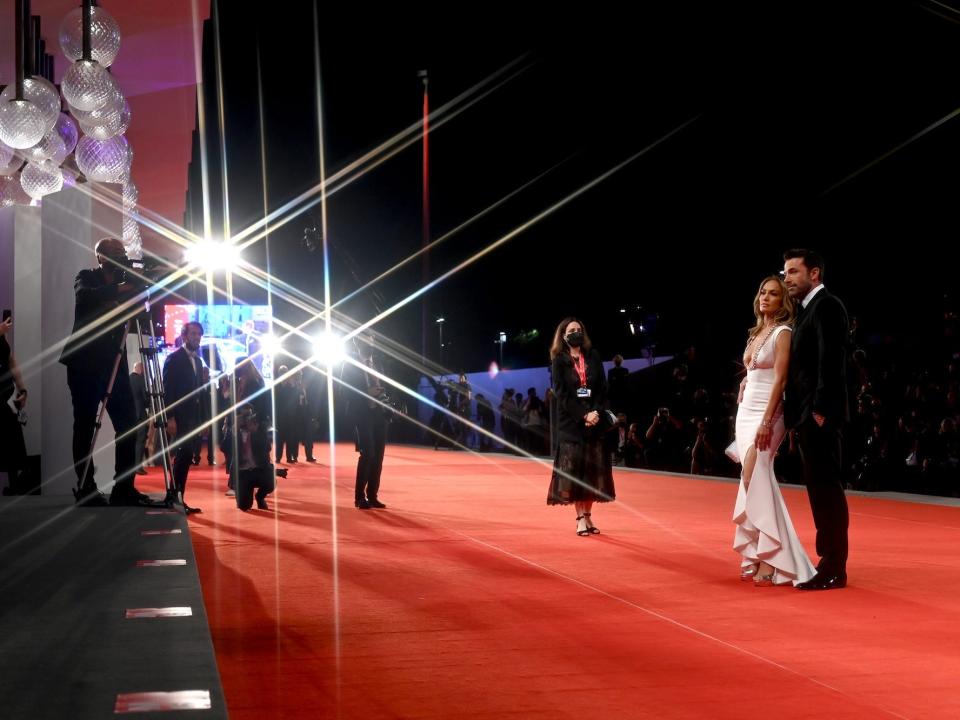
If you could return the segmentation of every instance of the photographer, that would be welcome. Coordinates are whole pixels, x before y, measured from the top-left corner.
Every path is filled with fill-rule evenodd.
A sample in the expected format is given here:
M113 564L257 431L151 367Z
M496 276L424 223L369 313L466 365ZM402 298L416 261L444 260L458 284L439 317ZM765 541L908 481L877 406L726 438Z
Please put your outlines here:
M644 443L639 431L639 427L637 423L630 423L627 435L627 440L623 452L625 466L631 468L638 468L643 466Z
M710 419L705 417L695 421L696 437L690 451L691 460L690 473L697 475L713 475L718 473L721 455L711 436Z
M681 433L682 423L670 414L669 408L660 407L645 435L646 439L645 459L648 467L655 470L680 471L686 471L682 466L682 456L680 444L682 438Z
M140 287L126 280L128 261L122 242L114 238L103 238L97 244L95 250L99 268L80 270L75 279L75 318L72 333L65 345L59 361L66 366L74 417L72 448L79 489L76 495L78 505L93 506L106 504L95 483L95 469L91 461L85 478L84 469L91 451L99 405L106 395L111 375L119 353L119 365L106 408L115 431L115 483L109 499L111 505L149 505L149 498L134 489L133 475L137 468L136 449L136 433L131 431L136 423L135 405L131 390L125 348L120 345L126 320L119 321L113 312L138 292Z
M11 490L15 489L17 473L23 468L26 458L26 452L23 431L17 414L25 408L28 393L14 355L5 335L12 329L13 321L6 310L4 319L0 326L0 470L7 473ZM10 406L11 398L16 411Z
M275 490L275 468L270 462L270 395L263 390L264 382L251 359L247 357L237 365L235 372L238 403L236 411L236 439L237 457L231 464L231 481L235 489L237 507L244 511L250 510L255 498L258 509L269 510L265 497ZM286 469L276 470L276 476L286 477Z

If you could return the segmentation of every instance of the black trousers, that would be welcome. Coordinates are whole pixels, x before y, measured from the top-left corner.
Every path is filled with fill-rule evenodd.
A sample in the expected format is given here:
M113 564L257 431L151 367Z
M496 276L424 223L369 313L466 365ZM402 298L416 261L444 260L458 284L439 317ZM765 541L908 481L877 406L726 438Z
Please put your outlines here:
M841 431L827 423L821 429L811 416L796 428L798 444L803 466L803 477L806 484L816 530L816 551L820 558L817 571L829 575L845 575L848 555L848 539L849 513L841 476Z
M286 425L278 428L277 435L276 461L281 462L283 458L285 449L287 461L298 460L299 452L299 433L295 427Z
M143 464L145 451L146 441L149 429L147 417L145 416L136 421L141 426L136 430L135 441L135 466L138 468Z
M263 499L275 490L274 466L268 466L239 470L237 477L237 483L235 499L238 508L242 510L249 510L253 503L255 489L257 499Z
M199 437L193 436L179 444L178 441L196 431L198 424L177 421L177 437L173 439L176 444L173 471L173 478L175 489L184 494L188 474L196 450L199 450Z
M86 479L82 475L94 433L98 407L106 392L112 367L110 360L94 361L84 358L76 357L67 368L67 376L73 407L73 429L72 448L75 468L83 493L96 491L92 467ZM107 412L114 427L117 439L115 446L115 493L133 490L133 476L138 466L136 460L136 433L130 431L136 423L135 405L130 385L126 359L122 357L111 396L107 403Z
M386 418L381 416L378 412L357 419L356 427L357 433L357 445L360 456L357 469L355 488L355 501L368 500L377 500L379 489L385 448L388 422Z

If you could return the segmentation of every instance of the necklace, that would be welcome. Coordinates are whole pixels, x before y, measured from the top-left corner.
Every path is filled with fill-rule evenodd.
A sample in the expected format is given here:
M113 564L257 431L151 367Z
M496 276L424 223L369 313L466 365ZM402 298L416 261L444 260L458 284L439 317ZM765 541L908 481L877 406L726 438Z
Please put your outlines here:
M749 369L756 369L757 360L761 351L773 332L778 326L775 324L772 325L763 339L757 346L752 358L751 364Z

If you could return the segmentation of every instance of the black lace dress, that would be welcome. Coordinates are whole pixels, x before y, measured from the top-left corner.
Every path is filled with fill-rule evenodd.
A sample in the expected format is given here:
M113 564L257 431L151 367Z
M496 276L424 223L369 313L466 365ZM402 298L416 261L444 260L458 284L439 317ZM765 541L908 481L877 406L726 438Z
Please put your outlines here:
M557 410L556 427L558 442L552 476L547 497L548 505L569 504L582 501L607 502L615 500L615 491L610 454L605 447L603 434L609 427L602 416L600 424L588 429L582 420L591 410L598 410L603 417L607 401L607 386L602 361L598 353L592 350L584 354L587 386L591 397L577 397L581 381L570 355L563 354L554 359L552 365L553 388L555 393Z

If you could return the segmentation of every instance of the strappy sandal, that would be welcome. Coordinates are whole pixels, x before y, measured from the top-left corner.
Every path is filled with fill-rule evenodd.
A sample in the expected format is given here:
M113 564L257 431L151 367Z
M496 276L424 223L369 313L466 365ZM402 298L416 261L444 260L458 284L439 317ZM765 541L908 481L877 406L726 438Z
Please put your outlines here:
M577 535L580 536L587 536L591 534L589 529L585 527L582 531L579 528L579 524L582 519L583 521L585 516L581 515L577 517L578 526Z
M591 518L591 513L587 512L584 515L585 520L589 534L600 534L600 530L593 525Z
M746 566L742 567L740 577L741 581L747 581L751 579L756 576L759 570L759 564L753 564Z

